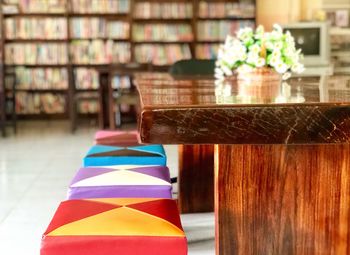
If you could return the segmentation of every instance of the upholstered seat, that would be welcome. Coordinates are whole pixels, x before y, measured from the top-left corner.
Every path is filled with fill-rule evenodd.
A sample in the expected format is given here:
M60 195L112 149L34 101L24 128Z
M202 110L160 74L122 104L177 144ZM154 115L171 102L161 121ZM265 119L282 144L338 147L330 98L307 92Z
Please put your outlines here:
M61 203L43 236L41 246L41 255L104 255L108 254L129 255L187 255L187 242L181 224L177 207L175 201L168 199L145 199L139 198L127 199L122 199L69 200Z
M115 146L95 145L89 151L84 159L84 163L83 164L85 167L90 166L100 166L123 165L166 165L166 157L164 149L162 145L143 145L124 147Z
M139 142L138 137L138 133L135 129L135 131L115 131L101 130L96 132L95 137L95 144L102 145L126 146L137 145Z
M154 166L120 165L120 166L100 168L89 167L79 169L70 186L68 192L68 199L104 198L132 197L147 198L172 198L172 187L170 181L170 176L169 169L164 166Z

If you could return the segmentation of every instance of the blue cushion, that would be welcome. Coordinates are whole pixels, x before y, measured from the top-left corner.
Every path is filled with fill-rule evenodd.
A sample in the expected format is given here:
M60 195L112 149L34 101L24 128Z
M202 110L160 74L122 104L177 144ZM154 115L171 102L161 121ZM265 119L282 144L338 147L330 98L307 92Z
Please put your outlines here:
M114 146L95 145L91 148L87 154L84 159L83 165L84 167L93 166L100 166L123 165L159 165L166 166L166 155L164 149L162 145L145 145L124 147Z

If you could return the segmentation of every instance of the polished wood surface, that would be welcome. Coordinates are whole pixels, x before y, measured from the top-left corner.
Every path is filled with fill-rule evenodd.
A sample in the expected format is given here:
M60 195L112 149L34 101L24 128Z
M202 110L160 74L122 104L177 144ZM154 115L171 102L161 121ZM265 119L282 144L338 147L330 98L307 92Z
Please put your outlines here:
M143 75L139 74L136 79L136 83L140 92L142 113L140 125L141 139L147 143L163 143L174 144L178 143L191 144L231 144L284 144L349 142L350 133L350 90L342 79L336 86L325 79L315 78L304 78L291 80L288 84L278 85L272 84L260 85L242 84L234 80L215 86L213 80L184 79L176 80L166 74Z
M290 254L303 255L350 255L350 144L346 145L307 145L217 145L216 150L216 191L218 247L220 254L231 255L258 255L262 254L277 255L286 255Z
M135 78L141 97L141 114L139 124L142 141L148 143L179 144L215 144L215 194L216 234L216 255L258 255L263 254L282 255L350 255L350 99L349 76L291 79L287 85L243 83L232 80L216 85L214 80L196 78L174 79L169 75L155 74L139 75Z
M189 213L212 212L214 211L214 145L179 145L179 193L178 200L179 208L182 213Z

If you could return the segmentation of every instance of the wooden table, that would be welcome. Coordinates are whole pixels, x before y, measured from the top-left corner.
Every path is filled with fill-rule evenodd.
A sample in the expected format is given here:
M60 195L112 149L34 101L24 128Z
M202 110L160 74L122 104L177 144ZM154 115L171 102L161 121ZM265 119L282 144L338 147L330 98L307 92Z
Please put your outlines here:
M235 81L215 86L213 80L200 80L192 79L174 80L169 75L155 74L137 75L137 85L140 93L142 111L139 124L142 141L146 143L179 144L215 144L215 201L217 254L223 255L266 255L294 254L299 255L343 255L350 254L350 104L350 90L347 81L350 77L340 78L306 78L291 80L289 84L280 85L266 84L262 85L242 84Z

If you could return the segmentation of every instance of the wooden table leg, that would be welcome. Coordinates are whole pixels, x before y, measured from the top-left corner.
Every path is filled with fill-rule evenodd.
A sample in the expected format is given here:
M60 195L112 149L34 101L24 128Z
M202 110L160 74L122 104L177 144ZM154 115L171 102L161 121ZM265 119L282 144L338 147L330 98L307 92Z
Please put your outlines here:
M214 145L179 145L179 208L182 213L213 212L214 210Z
M215 150L215 187L217 250L217 254L224 255L260 255L264 254L275 255L350 255L350 145L293 145L289 146L279 145L216 145Z

